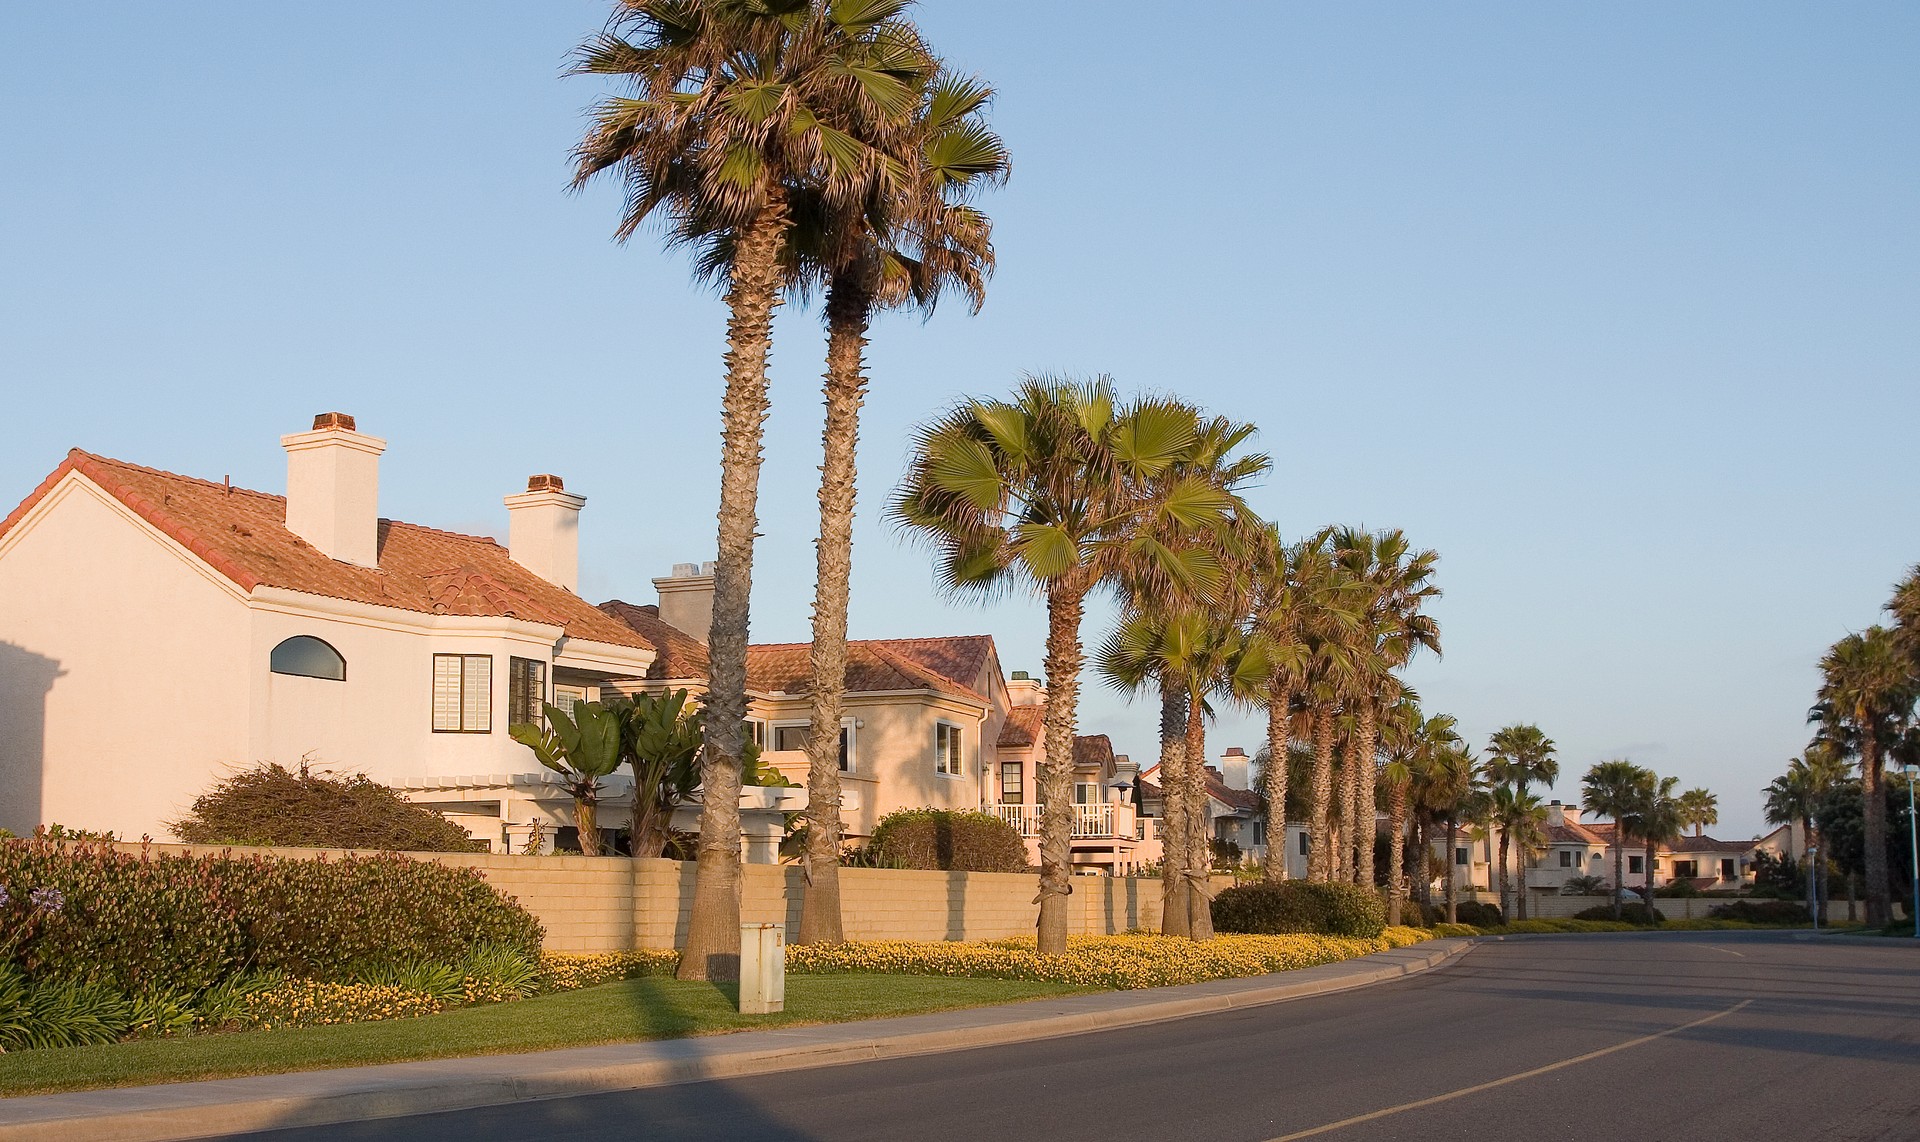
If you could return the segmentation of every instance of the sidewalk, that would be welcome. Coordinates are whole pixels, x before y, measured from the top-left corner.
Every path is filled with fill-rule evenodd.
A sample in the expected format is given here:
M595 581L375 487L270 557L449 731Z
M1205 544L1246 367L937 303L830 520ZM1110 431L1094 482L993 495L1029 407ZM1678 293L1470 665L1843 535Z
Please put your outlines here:
M923 1015L786 1029L517 1054L470 1057L208 1081L0 1099L0 1142L171 1142L283 1127L321 1125L801 1069L1035 1040L1162 1021L1324 994L1405 977L1453 961L1471 948L1469 939L1445 939L1333 964L1273 975L1165 988L1096 993Z

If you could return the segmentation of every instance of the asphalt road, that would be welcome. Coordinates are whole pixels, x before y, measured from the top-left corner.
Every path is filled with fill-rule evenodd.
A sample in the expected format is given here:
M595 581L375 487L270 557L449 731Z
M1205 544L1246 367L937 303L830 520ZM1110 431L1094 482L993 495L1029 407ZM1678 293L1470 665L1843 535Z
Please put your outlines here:
M1346 993L1134 1029L924 1057L347 1125L247 1135L276 1142L389 1139L410 1142L545 1139L663 1142L676 1139L915 1142L1210 1140L1253 1142L1311 1137L1340 1142L1519 1139L1591 1142L1920 1140L1920 949L1903 943L1816 943L1774 934L1549 937L1481 945L1454 966L1402 982Z

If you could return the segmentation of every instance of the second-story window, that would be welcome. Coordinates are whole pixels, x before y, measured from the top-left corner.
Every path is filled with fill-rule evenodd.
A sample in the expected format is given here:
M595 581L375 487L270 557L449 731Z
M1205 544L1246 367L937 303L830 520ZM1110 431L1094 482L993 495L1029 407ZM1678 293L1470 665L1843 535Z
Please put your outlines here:
M547 664L539 660L514 656L509 658L509 724L541 724L544 718L544 704L546 700L546 678Z
M772 726L775 751L806 751L810 730L809 723L797 722ZM849 716L842 719L839 743L839 771L852 773L855 754L855 720Z
M961 776L963 772L963 728L945 721L936 723L934 748L936 772L944 775Z
M433 731L453 733L489 733L491 729L491 655L434 654L433 659Z

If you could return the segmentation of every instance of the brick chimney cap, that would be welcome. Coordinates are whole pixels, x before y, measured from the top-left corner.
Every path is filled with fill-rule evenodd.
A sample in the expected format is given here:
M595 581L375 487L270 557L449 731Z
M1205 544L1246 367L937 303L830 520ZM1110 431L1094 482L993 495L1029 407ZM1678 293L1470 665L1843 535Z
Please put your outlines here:
M539 491L564 491L564 482L560 476L551 474L537 474L529 477L526 491L532 492Z
M1226 749L1224 753L1228 756L1245 756L1245 751L1243 747L1234 746Z
M313 431L327 430L356 431L356 424L353 415L338 412L328 412L315 415L313 423Z

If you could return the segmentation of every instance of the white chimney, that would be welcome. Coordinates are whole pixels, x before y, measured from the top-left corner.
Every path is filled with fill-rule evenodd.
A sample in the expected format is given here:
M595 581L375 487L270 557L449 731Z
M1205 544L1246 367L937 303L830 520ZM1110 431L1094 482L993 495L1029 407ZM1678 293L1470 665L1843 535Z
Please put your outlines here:
M1032 678L1027 671L1015 670L1011 675L1007 683L1008 699L1010 707L1022 707L1044 704L1046 697L1046 692L1044 684Z
M331 559L366 567L378 566L378 460L386 447L386 441L356 432L353 416L336 412L316 415L312 431L281 437L288 459L286 526Z
M1247 790L1251 788L1249 759L1241 747L1229 747L1221 759L1220 766L1223 784L1228 788L1234 790Z
M651 580L659 593L659 617L671 626L706 643L712 625L715 563L708 561L703 564L683 563L674 565L672 575Z
M566 492L561 478L554 475L534 475L529 478L526 492L504 497L509 516L509 557L542 579L576 593L578 589L578 519L586 497Z

